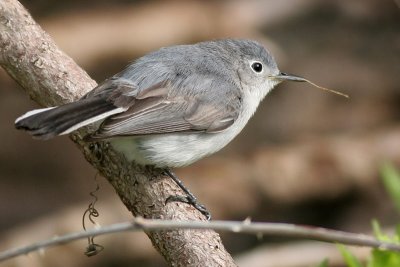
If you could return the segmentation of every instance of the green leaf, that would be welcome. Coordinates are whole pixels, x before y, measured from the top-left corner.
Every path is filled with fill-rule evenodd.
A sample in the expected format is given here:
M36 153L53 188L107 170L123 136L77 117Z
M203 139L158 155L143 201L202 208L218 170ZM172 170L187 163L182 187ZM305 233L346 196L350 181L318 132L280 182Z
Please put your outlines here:
M394 203L396 208L400 213L400 175L391 163L384 163L382 167L381 168L381 173L383 182L387 192L388 192Z
M378 221L375 219L373 219L371 223L372 224L373 232L376 238L382 241L386 241L387 237L382 233L381 228Z
M395 230L395 234L392 236L390 236L382 232L381 228L377 220L373 219L371 223L372 223L372 226L374 235L378 240L388 242L399 244L400 244L400 224L396 225Z
M319 267L329 267L329 260L328 259L324 259L318 266Z
M375 249L372 252L372 257L369 263L369 267L399 267L400 265L400 253L392 251Z
M345 261L348 266L349 267L363 267L363 266L357 258L343 245L340 245L339 243L338 247Z
M395 233L397 242L400 242L400 224L397 224L395 228Z

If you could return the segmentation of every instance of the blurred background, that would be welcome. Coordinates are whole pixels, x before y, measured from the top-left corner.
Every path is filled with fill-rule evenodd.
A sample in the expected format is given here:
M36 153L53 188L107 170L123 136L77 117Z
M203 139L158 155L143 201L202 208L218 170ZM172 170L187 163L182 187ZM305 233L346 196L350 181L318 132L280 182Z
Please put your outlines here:
M348 99L324 92L303 83L281 84L264 100L255 116L241 134L222 151L189 167L177 170L178 174L218 220L242 220L248 217L255 221L282 222L314 225L350 231L370 233L370 220L376 217L386 228L395 224L399 217L381 183L380 170L383 162L389 162L400 168L400 19L398 2L373 0L329 1L303 0L260 1L165 1L101 0L79 1L23 0L24 4L43 28L54 38L55 42L95 79L99 82L119 71L131 61L148 52L164 46L228 37L250 38L262 42L274 55L282 71L303 76L323 86L342 91L350 95ZM38 107L4 71L0 68L0 140L0 246L1 250L67 233L82 230L81 217L92 199L88 194L96 187L95 172L67 136L45 142L33 140L27 134L15 130L13 124L16 117L29 110ZM143 233L122 233L95 238L106 249L96 257L88 258L83 255L87 242L83 240L5 262L3 266L167 266ZM329 258L332 266L343 266L335 245L283 238L221 233L226 248L233 254L240 266L316 266L323 258ZM130 220L131 216L103 177L98 177L100 189L96 206L101 215L97 220L101 225ZM367 255L368 249L356 249L354 253L363 258Z

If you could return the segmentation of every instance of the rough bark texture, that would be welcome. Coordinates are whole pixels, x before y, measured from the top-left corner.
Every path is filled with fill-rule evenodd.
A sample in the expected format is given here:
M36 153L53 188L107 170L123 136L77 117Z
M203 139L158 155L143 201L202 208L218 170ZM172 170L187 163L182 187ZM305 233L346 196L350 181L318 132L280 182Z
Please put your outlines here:
M79 98L97 84L70 58L57 48L52 40L33 20L29 14L17 0L0 0L0 64L29 94L33 100L44 106L50 106L65 103ZM125 205L134 215L158 219L199 220L204 220L204 216L190 206L182 203L175 203L164 204L167 196L182 194L178 187L169 179L161 174L159 170L148 167L142 167L126 161L123 156L114 151L105 143L90 145L82 141L82 137L88 129L84 129L78 133L73 134L72 139L84 154L86 158L113 186ZM171 266L235 266L234 262L225 249L218 234L210 230L203 231L195 230L148 232L147 233L156 248L164 257Z

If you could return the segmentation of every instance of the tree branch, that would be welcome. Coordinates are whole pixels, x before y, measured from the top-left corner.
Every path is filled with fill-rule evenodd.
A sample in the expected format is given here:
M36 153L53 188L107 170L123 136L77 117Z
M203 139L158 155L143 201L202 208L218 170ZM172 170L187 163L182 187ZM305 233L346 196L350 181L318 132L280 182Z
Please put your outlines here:
M199 221L183 221L161 220L150 220L139 217L137 217L131 222L120 223L80 232L73 233L61 236L13 249L8 250L0 253L0 262L8 259L52 246L63 244L76 240L94 236L129 231L139 231L144 230L145 232L156 231L163 231L175 229L185 230L192 229L196 229L209 230L209 229L239 233L258 234L290 237L295 238L302 238L333 243L339 243L356 246L368 246L368 247L400 251L400 245L398 244L378 240L371 236L363 234L358 234L317 227L302 226L298 225L281 223L257 223L246 220L241 222L235 221L213 221L209 222Z
M37 25L23 6L17 0L1 0L0 5L0 65L21 85L34 101L43 106L51 106L76 100L97 85L74 61L58 49L50 37ZM105 143L99 143L95 146L90 146L81 139L89 129L84 129L70 136L86 158L112 185L128 209L135 215L153 219L172 219L189 221L204 220L203 215L189 205L182 203L164 203L168 196L182 194L178 187L169 179L161 174L161 171L150 167L142 167L129 162L120 154L114 151ZM164 257L171 266L235 266L231 256L226 251L218 234L211 230L193 230L189 231L171 230L172 231L147 232L154 246Z

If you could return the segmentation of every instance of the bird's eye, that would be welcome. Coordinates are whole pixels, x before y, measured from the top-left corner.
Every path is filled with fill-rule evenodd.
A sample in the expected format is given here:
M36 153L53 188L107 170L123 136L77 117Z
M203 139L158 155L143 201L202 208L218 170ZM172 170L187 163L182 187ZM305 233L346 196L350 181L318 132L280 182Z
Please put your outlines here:
M254 72L259 73L261 73L263 69L263 67L262 63L255 61L257 62L253 62L251 65L251 69L252 68Z

